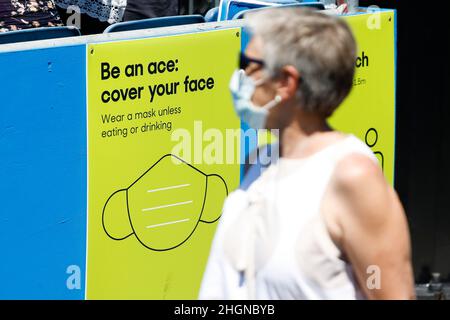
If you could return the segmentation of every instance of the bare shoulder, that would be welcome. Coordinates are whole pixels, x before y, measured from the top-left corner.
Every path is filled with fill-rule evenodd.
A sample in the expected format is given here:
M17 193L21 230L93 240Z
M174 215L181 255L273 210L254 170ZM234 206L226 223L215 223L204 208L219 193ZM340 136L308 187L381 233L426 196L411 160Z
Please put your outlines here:
M394 212L403 213L400 202L393 188L388 184L380 167L377 163L367 156L360 154L351 154L339 161L332 178L332 183L334 191L340 200L346 207L346 212L353 212L360 218L372 218L376 220L380 219L384 221L386 215L390 215Z
M367 156L355 153L345 157L339 161L335 169L332 179L334 185L342 191L351 193L357 191L362 187L370 185L373 186L381 186L388 187L380 166Z
M406 299L414 296L413 289L413 278L410 260L410 243L408 227L406 216L400 201L394 190L386 180L380 166L368 156L353 154L345 157L336 165L331 182L331 191L333 202L332 210L336 223L339 227L339 245L355 271L356 276L367 297L374 299ZM368 266L378 266L383 272L381 283L382 290L371 290L366 286L368 278Z

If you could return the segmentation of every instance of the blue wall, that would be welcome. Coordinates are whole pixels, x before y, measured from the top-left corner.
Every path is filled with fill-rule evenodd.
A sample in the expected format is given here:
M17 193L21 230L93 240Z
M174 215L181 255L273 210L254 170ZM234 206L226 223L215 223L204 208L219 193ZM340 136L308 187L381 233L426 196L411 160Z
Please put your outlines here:
M86 102L85 75L85 45L0 54L0 248L0 299L84 299L84 281L86 237L86 132L85 109ZM81 289L69 290L65 283L69 276L66 271L69 265L77 265L81 270Z

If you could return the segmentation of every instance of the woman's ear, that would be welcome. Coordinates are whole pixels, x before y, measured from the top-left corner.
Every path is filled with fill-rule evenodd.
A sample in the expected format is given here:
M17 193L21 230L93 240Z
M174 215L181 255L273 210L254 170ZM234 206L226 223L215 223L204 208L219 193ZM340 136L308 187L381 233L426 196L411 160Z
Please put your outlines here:
M289 65L282 68L279 80L279 86L277 89L277 94L281 97L283 101L292 100L290 99L295 98L299 87L300 74L294 66Z

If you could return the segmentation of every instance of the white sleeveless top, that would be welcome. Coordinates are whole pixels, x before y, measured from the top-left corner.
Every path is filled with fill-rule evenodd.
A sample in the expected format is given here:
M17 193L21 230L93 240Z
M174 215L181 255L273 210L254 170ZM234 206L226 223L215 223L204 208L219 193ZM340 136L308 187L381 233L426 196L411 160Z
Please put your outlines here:
M342 259L342 254L331 239L320 210L323 197L337 163L344 157L355 153L365 155L377 163L377 158L367 146L354 136L349 136L305 159L291 160L281 158L276 164L272 165L245 191L239 190L232 193L225 202L223 214L215 236L200 292L199 299L230 299L234 300L249 299L363 299L350 265Z

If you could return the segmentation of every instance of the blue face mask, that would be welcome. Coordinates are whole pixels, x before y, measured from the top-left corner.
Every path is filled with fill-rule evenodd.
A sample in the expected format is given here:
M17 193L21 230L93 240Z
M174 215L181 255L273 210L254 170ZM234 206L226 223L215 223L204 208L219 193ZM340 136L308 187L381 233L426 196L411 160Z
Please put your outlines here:
M233 75L230 82L230 88L232 95L235 110L238 116L252 128L257 129L264 129L266 125L269 110L276 106L281 101L281 97L277 95L275 98L264 106L258 106L254 105L251 99L257 86L263 84L264 80L255 82L252 78L246 75L244 70L236 70Z

